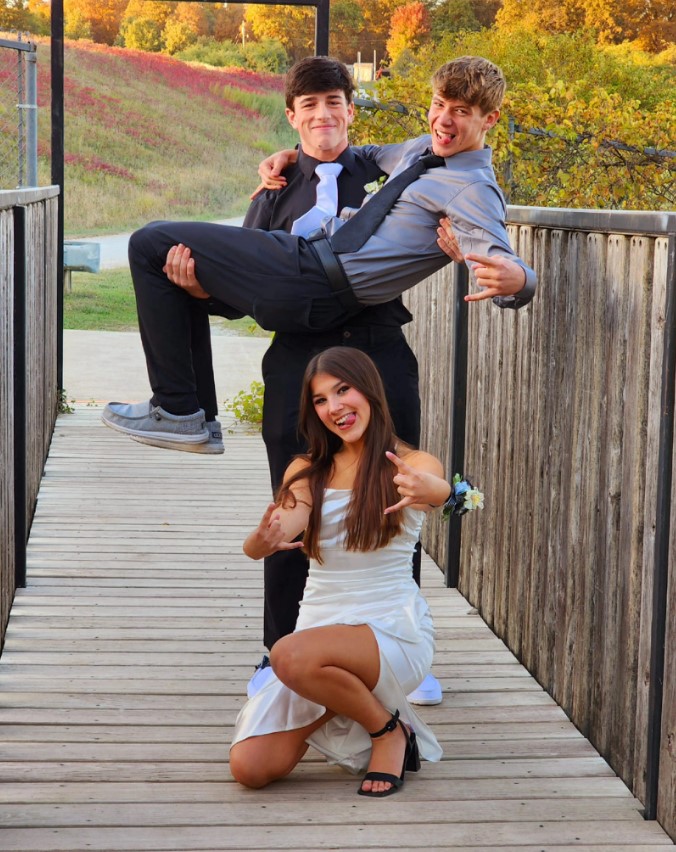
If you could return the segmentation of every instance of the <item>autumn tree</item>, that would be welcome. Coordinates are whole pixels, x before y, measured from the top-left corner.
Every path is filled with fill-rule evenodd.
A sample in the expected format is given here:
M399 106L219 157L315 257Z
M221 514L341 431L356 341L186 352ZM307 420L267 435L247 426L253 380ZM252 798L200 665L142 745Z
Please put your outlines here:
M410 0L358 0L364 17L364 28L360 36L360 48L368 53L375 51L377 55L384 55L390 32L392 17L397 8L405 5Z
M173 54L178 52L195 43L199 37L209 35L210 21L205 8L201 3L178 3L171 15L167 17L162 32L162 38L166 52Z
M32 18L27 0L0 0L0 30L5 30L26 31L31 29Z
M48 31L50 26L51 14L50 2L47 0L28 0L28 8L33 19L42 28L46 26Z
M397 8L394 12L391 19L390 34L386 45L387 51L392 62L396 62L404 50L415 51L421 46L430 32L430 18L427 7L419 0Z
M656 52L676 42L676 4L671 0L505 0L496 17L496 24L504 30L523 29L553 33L570 33L583 29L593 30L601 44L619 43L627 40L636 42L638 47Z
M524 31L487 30L448 37L421 50L409 73L378 81L378 97L385 107L394 100L409 107L406 114L392 110L361 111L352 129L353 142L397 141L426 132L426 107L429 102L431 73L450 56L481 53L502 67L509 82L501 119L487 140L494 150L494 163L498 178L513 204L624 209L672 209L676 203L676 170L673 156L660 156L659 152L673 151L673 128L676 122L672 67L652 62L647 54L627 48L622 54L597 46L589 35L549 35Z
M257 40L271 39L280 42L294 61L312 53L314 48L314 32L315 14L313 8L297 6L267 6L258 4L246 6L245 19L246 26Z
M128 0L64 0L64 9L65 25L67 29L72 24L80 28L87 25L91 33L91 37L94 41L112 45L117 37L125 8Z
M211 28L214 38L218 41L235 41L241 31L241 25L244 20L245 8L243 4L235 4L229 3L217 8L214 4L210 4L210 13L212 20Z

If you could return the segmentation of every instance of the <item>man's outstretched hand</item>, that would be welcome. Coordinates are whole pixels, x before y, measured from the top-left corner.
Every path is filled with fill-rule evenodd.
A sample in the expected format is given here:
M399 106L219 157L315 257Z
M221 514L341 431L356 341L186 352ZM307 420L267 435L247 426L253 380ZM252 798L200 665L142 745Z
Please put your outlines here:
M490 257L470 253L466 255L465 260L473 271L476 283L481 291L465 296L465 301L471 302L519 294L526 282L526 272L520 265L507 258L495 255Z
M210 294L203 289L195 275L195 262L191 255L191 250L183 244L179 244L170 248L163 269L168 278L172 283L186 291L190 296L200 299L210 299Z

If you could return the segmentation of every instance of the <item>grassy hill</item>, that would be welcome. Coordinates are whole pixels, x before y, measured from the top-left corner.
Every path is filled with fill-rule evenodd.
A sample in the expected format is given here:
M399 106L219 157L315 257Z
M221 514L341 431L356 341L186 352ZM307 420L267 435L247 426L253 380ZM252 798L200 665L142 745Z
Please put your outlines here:
M165 56L81 42L67 42L65 53L65 224L68 237L123 232L155 219L202 219L227 218L244 213L249 195L257 184L256 165L266 154L293 143L294 137L283 113L282 78L236 69L216 69L194 66ZM50 183L50 67L49 44L41 44L38 51L39 134L40 184Z

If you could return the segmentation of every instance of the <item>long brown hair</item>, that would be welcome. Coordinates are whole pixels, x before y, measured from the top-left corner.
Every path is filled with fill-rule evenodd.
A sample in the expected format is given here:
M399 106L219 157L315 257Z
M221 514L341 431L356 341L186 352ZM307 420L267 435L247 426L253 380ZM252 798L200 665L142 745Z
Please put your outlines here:
M281 489L277 498L281 503L294 505L294 498L289 486L302 479L308 479L312 497L312 508L304 539L304 548L310 557L321 563L319 539L324 491L333 471L334 457L343 445L341 438L326 428L316 412L312 397L311 382L320 373L333 376L358 390L370 404L370 419L364 435L364 446L345 518L346 548L353 551L368 551L384 547L402 529L398 513L384 514L384 507L395 504L400 499L393 480L394 468L385 455L386 450L394 451L398 443L393 427L380 374L371 359L361 351L347 347L332 347L315 356L306 367L301 394L299 428L307 442L309 466L296 474Z

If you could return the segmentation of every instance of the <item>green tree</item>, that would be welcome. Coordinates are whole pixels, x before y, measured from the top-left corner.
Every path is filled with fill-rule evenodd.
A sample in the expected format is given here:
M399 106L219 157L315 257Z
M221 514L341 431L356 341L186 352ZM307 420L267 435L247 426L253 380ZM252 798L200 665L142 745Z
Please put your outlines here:
M361 46L362 34L365 22L363 10L357 0L335 0L331 5L331 20L330 49L331 55L348 62L353 62Z
M439 38L448 33L466 30L479 30L485 25L480 22L475 12L475 4L470 0L443 0L431 9L432 32L434 37Z
M153 18L139 17L125 20L120 31L120 36L125 47L152 52L160 52L164 46L162 34L163 30L159 22Z

